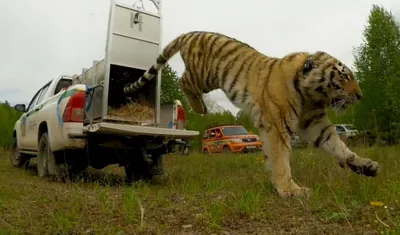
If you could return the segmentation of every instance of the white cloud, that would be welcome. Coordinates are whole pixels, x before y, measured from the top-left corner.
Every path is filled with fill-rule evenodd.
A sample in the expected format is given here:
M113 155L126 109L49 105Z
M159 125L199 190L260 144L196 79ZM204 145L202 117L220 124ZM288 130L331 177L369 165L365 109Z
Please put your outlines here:
M396 0L375 0L353 1L338 0L334 2L319 1L315 0L303 1L284 0L278 1L250 0L246 1L230 0L204 0L200 1L188 0L169 0L163 2L163 46L181 33L193 30L217 31L237 38L250 44L266 55L281 56L294 51L310 51L323 50L336 56L351 67L352 63L352 48L360 43L363 30L372 4L380 4L400 17L400 2ZM0 100L20 101L27 102L42 85L58 75L80 73L81 68L90 66L93 60L101 59L104 54L108 15L109 1L103 0L57 0L5 0L0 2L0 29L2 33L0 40ZM221 91L214 91L210 94L218 103L235 112L237 111ZM180 55L171 60L172 67L181 73L184 69ZM132 4L138 0L123 0L123 2ZM147 2L145 7L152 7Z

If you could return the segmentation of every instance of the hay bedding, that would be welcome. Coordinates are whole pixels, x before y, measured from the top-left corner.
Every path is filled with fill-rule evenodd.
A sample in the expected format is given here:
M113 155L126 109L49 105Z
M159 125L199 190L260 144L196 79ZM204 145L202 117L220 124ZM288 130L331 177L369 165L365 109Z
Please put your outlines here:
M111 116L120 118L130 122L143 123L153 122L154 120L154 109L151 104L144 100L136 101L129 100L127 104L126 105L122 105L121 107L117 109L113 109L109 108L109 110L108 114Z

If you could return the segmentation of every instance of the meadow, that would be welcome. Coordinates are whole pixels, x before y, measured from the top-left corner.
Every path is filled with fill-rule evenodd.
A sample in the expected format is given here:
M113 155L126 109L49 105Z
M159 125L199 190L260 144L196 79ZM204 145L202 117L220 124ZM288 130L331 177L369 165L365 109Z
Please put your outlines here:
M195 153L188 156L166 155L164 160L165 174L147 182L138 182L131 186L125 185L123 168L110 166L103 170L88 169L82 178L74 182L63 183L37 178L34 160L27 169L12 168L5 150L0 155L0 234L190 234L381 234L400 234L400 162L398 157L399 147L354 148L361 156L366 156L379 161L382 167L380 174L375 178L364 177L339 167L334 159L317 149L296 149L291 159L294 179L300 183L313 189L312 198L289 198L285 199L278 197L271 184L265 171L262 154L227 154L208 156Z

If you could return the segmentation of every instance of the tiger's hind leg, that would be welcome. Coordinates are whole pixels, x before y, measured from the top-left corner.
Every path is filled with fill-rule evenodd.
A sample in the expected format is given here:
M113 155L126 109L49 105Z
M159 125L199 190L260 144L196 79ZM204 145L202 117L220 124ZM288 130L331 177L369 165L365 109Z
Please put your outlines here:
M311 142L317 147L322 148L323 150L337 159L338 163L342 168L349 167L353 172L367 176L376 176L379 170L379 163L368 158L359 157L356 153L352 152L339 137L336 132L334 127L328 118L326 114L322 115L314 114L300 119L299 126L299 133L302 138Z
M180 80L180 84L181 88L187 99L190 105L195 112L199 114L207 114L207 108L203 98L203 93L195 90L199 90L194 87L192 80L191 82L190 80L191 78L189 74L190 73L184 72Z
M291 174L290 159L291 148L290 141L290 137L282 132L275 126L271 126L268 130L265 127L259 128L259 134L261 139L263 143L262 145L263 151L265 155L265 161L266 167L270 174L270 178L274 186L278 193L282 197L288 197L309 196L311 192L310 188L298 186L293 180Z

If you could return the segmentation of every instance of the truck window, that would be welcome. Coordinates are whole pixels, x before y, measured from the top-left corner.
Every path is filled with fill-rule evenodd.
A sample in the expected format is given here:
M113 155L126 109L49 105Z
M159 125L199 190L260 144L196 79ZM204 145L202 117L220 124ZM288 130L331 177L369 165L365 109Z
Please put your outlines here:
M248 133L248 131L242 126L229 126L227 127L222 127L222 130L225 136L238 135L247 135Z
M62 89L72 85L72 79L62 79L64 78L60 79L57 85L56 84L56 88L54 94L54 95L58 94L61 90Z
M43 89L40 89L35 95L29 104L28 109L27 107L27 111L31 110L37 103L38 98Z
M43 99L43 98L47 91L50 85L50 83L49 83L44 87L43 87L41 92L39 96L38 97L36 104L41 103Z
M217 137L222 137L222 134L220 129L218 127L216 130L215 128L216 136Z
M214 130L216 129L210 129L209 131L209 135L211 138L215 138L216 131Z
M336 131L339 132L343 132L346 130L341 126L336 126Z
M208 131L205 131L204 134L203 139L208 139Z
M356 128L352 125L343 125L345 129L346 128L348 130L356 130Z

